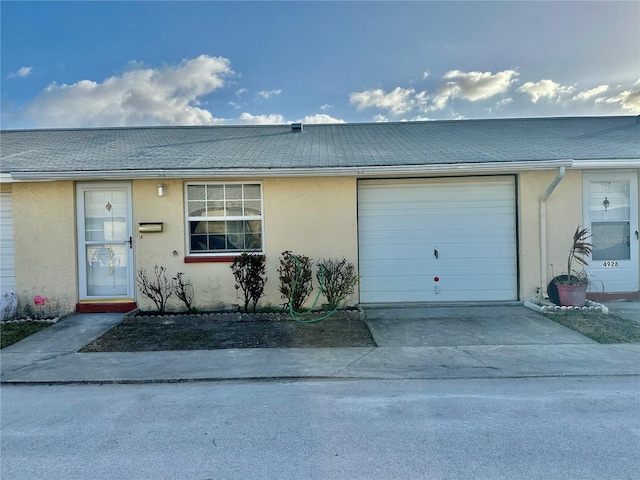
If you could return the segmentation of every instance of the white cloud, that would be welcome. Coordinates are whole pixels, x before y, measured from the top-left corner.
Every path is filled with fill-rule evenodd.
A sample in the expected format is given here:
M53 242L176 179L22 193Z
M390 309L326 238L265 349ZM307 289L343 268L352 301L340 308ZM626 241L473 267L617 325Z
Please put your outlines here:
M278 114L262 115L253 115L249 113L245 112L240 115L237 121L238 124L245 125L264 125L285 124L287 123L282 115Z
M329 110L329 109L333 108L333 105L327 104L323 104L320 108L320 110L325 111Z
M23 66L15 72L12 72L8 74L8 78L22 77L26 77L30 75L33 71L33 67L29 67Z
M271 125L292 123L285 119L283 115L279 114L257 115L253 115L247 112L244 112L233 122L241 125ZM301 119L295 120L295 123L312 124L345 123L345 121L341 119L337 119L325 114L315 114L313 115L308 115Z
M207 110L198 107L201 97L225 86L225 77L234 75L228 59L202 55L190 60L183 60L180 64L156 69L135 68L122 74L105 79L102 83L84 79L71 85L52 83L28 105L25 114L37 127L79 127L153 125L197 125L224 124L225 120L216 118Z
M256 94L264 99L268 99L272 96L276 96L281 94L283 90L279 89L274 89L276 90L264 91L260 91Z
M377 114L372 118L373 122L380 123L384 123L389 122L389 119L386 117L380 114Z
M443 109L451 98L461 98L473 102L487 99L500 94L507 92L519 73L514 70L506 70L495 73L474 71L470 72L464 72L457 70L453 70L446 73L443 77L445 81L439 88L436 94L433 96L431 109Z
M425 79L430 75L430 71L428 70L424 72L423 73L423 79Z
M487 72L463 72L456 69L445 73L444 80L434 95L430 95L425 91L416 92L413 88L405 88L397 87L388 93L381 89L374 89L350 93L350 103L355 105L358 110L370 107L375 107L387 110L389 114L397 116L418 109L423 111L438 110L444 109L449 101L454 98L461 98L472 102L486 99L507 92L519 74L514 70L506 70L495 73ZM424 74L425 79L429 74L427 70Z
M500 100L494 105L496 110L499 110L513 103L514 101L512 98L508 97L500 99ZM493 108L494 107L489 107L485 110L487 111L490 116L494 113Z
M351 93L349 97L350 103L355 105L358 111L370 107L375 107L387 110L393 115L401 115L416 107L415 90L412 88L405 89L398 87L388 93L381 89L374 89Z
M337 119L325 114L315 114L313 115L309 115L305 116L303 120L297 120L296 123L313 124L318 124L341 123L347 123L341 119Z
M520 87L518 91L528 94L531 98L532 103L535 103L542 98L547 98L550 100L557 99L564 94L571 94L576 88L569 86L563 86L549 79L544 79L537 82L527 82Z
M628 111L633 114L640 114L640 91L628 90L624 91L613 97L603 98L598 98L595 103L618 104L622 107L621 108Z
M466 120L464 119L468 118L463 115L452 111L452 112L449 113L449 118L453 120Z
M245 88L240 88L234 93L238 96L239 96L247 92L248 90Z
M585 90L575 95L572 99L573 100L581 101L585 101L593 97L601 94L607 91L609 87L608 85L601 85L591 89Z

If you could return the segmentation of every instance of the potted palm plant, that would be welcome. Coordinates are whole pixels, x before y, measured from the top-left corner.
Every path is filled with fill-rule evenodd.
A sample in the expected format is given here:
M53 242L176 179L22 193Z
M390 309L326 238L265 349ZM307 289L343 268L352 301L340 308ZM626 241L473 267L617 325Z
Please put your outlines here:
M574 263L583 266L589 265L586 258L591 255L593 245L587 241L591 236L589 229L578 226L573 236L573 242L569 252L567 263L567 274L555 277L555 281L561 306L576 306L581 307L585 305L586 301L586 292L589 284L589 280L585 271L576 271L571 268Z

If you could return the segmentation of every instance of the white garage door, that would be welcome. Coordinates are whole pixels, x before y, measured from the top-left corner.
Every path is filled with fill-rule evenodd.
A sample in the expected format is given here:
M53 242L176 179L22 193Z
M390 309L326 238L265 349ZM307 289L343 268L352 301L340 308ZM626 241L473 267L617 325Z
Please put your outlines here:
M365 180L359 182L358 199L360 298L361 303L419 302L509 301L517 299L515 187L513 177L494 177L490 179L458 180L448 179L375 181Z
M15 287L15 271L14 254L13 231L12 198L10 193L0 193L0 292Z

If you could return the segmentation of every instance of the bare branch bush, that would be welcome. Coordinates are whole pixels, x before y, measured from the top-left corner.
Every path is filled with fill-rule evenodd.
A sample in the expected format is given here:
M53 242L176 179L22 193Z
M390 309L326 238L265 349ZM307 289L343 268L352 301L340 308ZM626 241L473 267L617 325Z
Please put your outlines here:
M188 312L194 311L192 305L194 297L194 290L193 286L190 281L184 279L184 272L178 272L175 277L172 278L173 284L173 290L179 300L181 300L185 306Z
M145 268L141 268L137 270L137 281L140 292L143 296L152 300L160 313L165 313L167 301L173 293L173 287L166 276L166 267L155 264L154 273L155 278L150 278Z

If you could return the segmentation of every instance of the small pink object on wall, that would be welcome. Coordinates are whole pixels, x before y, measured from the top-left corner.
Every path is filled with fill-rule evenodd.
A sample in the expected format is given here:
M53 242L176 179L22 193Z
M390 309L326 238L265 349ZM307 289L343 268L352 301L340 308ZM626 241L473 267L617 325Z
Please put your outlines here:
M33 300L34 301L34 305L39 306L43 306L47 304L48 302L48 298L45 298L39 295L36 295Z

